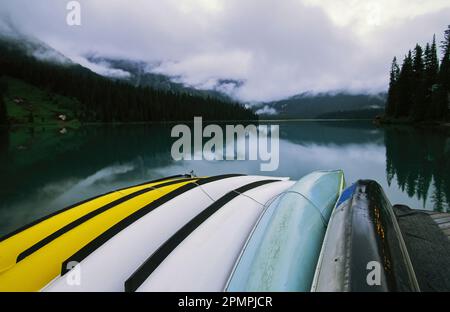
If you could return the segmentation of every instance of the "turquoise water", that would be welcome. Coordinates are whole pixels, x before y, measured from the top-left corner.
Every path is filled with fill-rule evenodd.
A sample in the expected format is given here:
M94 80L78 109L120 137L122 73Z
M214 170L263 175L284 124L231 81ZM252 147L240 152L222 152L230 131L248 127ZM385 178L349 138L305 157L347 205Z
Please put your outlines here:
M297 179L314 170L339 168L344 170L348 184L360 179L374 179L383 186L392 203L403 203L413 208L443 211L449 210L450 188L450 136L443 130L424 130L401 127L377 128L368 122L281 122L280 127L280 167L274 172L260 172L260 161L174 161L171 156L171 146L176 139L170 137L172 125L126 125L86 126L79 129L37 128L15 128L11 130L0 130L0 195L0 235L5 234L40 217L84 199L119 188L139 183L156 178L193 171L198 175L213 175L227 173L238 173L286 176Z

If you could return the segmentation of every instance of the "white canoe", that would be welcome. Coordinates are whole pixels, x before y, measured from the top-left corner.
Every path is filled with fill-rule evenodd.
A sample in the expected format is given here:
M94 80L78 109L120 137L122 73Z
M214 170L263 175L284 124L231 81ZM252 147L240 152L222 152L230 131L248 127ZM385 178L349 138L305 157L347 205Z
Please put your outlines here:
M332 210L345 183L342 170L335 171L322 171L314 172L304 177L283 195L269 206L253 231L226 287L226 291L309 291L313 279L315 267L318 259L326 229L326 225Z
M135 272L127 282L128 290L136 290L141 292L150 291L223 291L230 274L251 231L264 209L266 204L292 186L295 182L287 181L276 181L267 184L247 185L238 191L242 195L235 195L229 201L229 196L225 196L209 208L212 215L198 216L192 223L176 234L141 266L139 270Z
M71 258L67 259L66 263L73 261L79 262L76 269L81 275L80 284L67 282L67 274L59 277L47 286L43 291L66 291L70 292L81 291L85 292L92 291L107 291L116 292L124 290L124 282L141 264L178 230L208 206L231 190L253 182L262 181L275 178L260 176L238 176L216 180L191 189L165 203L112 236L107 233L105 237L98 240Z

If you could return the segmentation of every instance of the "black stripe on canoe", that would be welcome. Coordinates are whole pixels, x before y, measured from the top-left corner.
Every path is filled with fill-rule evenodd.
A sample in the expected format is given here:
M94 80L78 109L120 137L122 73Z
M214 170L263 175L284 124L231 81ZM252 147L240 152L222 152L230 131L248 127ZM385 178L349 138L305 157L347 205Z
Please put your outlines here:
M165 178L162 178L143 183L136 185L115 190L84 200L52 213L36 220L0 238L0 242L1 242L40 223L50 218L69 210L78 206L84 204L88 202L113 193L122 191L127 189L136 187L152 183L157 183L166 180L170 179L174 179L189 178L191 175L176 175Z
M50 235L41 240L18 255L16 262L20 262L21 261L32 254L38 250L69 231L91 219L100 214L110 209L131 199L154 190L160 188L171 185L189 181L193 181L199 178L191 178L189 179L180 179L160 184L137 191L122 197L107 204L99 208L92 211L68 224L58 230Z
M201 179L196 182L187 184L163 196L130 215L113 226L100 235L67 259L62 264L61 275L65 275L69 271L68 264L72 262L80 263L82 261L105 243L114 236L150 212L174 198L198 186L224 179L233 177L244 176L241 174L228 174Z
M251 183L229 192L208 207L180 229L163 244L125 281L125 292L133 292L137 290L153 272L167 257L170 253L205 221L221 208L242 193L269 183L277 182L281 180L264 180Z

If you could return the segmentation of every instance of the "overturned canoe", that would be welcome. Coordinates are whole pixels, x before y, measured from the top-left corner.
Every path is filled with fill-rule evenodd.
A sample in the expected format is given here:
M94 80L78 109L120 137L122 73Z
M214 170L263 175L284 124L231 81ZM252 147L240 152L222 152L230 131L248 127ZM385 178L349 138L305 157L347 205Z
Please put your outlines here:
M379 184L374 181L365 180L358 182L344 191L341 196L330 220L315 274L312 291L338 292L347 291L370 291L374 292L387 291L419 291L419 287L404 241L391 205Z
M247 176L225 175L208 178L204 178L179 189L178 195L150 212L137 218L127 219L113 227L72 255L65 260L62 267L62 276L57 279L47 286L43 291L112 291L117 292L124 291L124 283L144 261L175 233L191 220L220 198L230 191L251 183L259 183L273 178L261 176ZM66 282L68 264L76 262L82 273L82 283L75 285ZM178 281L179 274L175 272Z
M309 291L310 289L326 228L327 223L333 208L345 184L343 172L337 169L336 171L318 171L304 177L269 206L259 221L247 243L226 287L226 291Z

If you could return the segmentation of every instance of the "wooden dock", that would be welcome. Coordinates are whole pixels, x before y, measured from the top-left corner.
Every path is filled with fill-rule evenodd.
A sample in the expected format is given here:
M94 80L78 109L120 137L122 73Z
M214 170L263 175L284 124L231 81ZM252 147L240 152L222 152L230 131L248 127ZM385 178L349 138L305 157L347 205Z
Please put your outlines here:
M421 291L450 291L450 213L435 212L423 210L410 209L409 207L401 205L395 205L394 210L416 275Z

